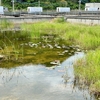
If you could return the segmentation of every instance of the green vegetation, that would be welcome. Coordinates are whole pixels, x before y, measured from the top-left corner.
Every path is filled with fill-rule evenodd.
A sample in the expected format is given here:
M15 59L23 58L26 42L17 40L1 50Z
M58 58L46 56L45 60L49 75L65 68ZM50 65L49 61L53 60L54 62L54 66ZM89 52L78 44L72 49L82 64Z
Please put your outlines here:
M79 45L83 48L87 50L87 49L89 50L93 49L91 50L98 48L100 45L99 46L100 42L100 37L99 39L100 35L99 33L100 29L99 26L95 25L97 26L92 26L79 24L75 25L77 24L73 24L65 22L64 23L64 19L62 18L60 19L55 19L49 22L40 22L33 24L24 24L22 25L22 29L25 29L30 31L33 38L33 36L36 36L42 34L55 34L59 36L63 39L71 42L75 44L75 45Z
M100 96L99 94L100 90L100 48L98 49L89 51L84 58L83 58L77 61L79 62L76 62L75 67L75 73L76 77L82 80L83 80L83 85L85 83L89 85L89 88L91 92L98 96L99 95Z
M9 22L5 19L4 20L0 20L0 30L3 29L11 28L13 25L13 24Z
M43 7L44 10L52 10L59 6L62 7L66 7L66 6L71 8L72 9L78 9L78 7L79 1L78 3L79 0L14 0L15 2L15 9L20 9L18 10L23 9L25 9L30 6L39 6ZM2 5L3 5L9 8L10 10L12 8L12 4L11 0L2 0ZM88 0L80 0L82 1L81 3L81 5L82 3L81 8L84 8L84 4L87 2L92 2ZM96 1L97 0L93 1L96 2Z
M19 61L20 64L24 56L24 61L28 62L28 61L32 61L37 63L40 62L45 62L46 63L50 62L51 61L51 57L47 62L44 61L46 60L45 58L50 57L49 55L45 54L45 49L41 50L40 48L35 50L35 52L32 48L32 50L28 49L30 50L27 49L32 47L24 47L24 48L17 45L18 46L13 47L13 44L18 44L19 42L18 42L20 39L20 45L22 42L23 44L23 40L26 37L30 37L29 38L29 40L26 39L24 42L24 44L30 42L32 42L30 39L41 39L42 36L46 35L50 35L57 36L56 38L55 36L53 43L59 43L59 40L64 40L68 43L65 44L69 44L78 45L84 50L87 51L85 57L79 60L75 63L75 74L78 78L83 80L84 81L83 83L89 84L91 92L93 92L97 94L100 92L100 33L99 35L100 30L100 26L98 25L93 26L78 24L74 24L66 22L65 22L64 18L60 18L62 19L55 19L50 21L31 23L27 23L21 24L20 28L21 28L20 34L18 35L13 39L17 40L17 36L18 36L18 41L12 41L10 38L10 36L14 36L10 34L9 39L7 39L4 35L3 38L5 40L1 40L0 38L0 46L3 48L0 51L0 53L8 51L7 48L9 48L9 44L6 44L9 42L11 45L9 51L11 50L10 54L11 54L10 58L12 57L13 60L12 53L12 52L16 54L15 58L19 58L20 58ZM46 38L45 38L42 40L45 45L46 42L47 44L49 40ZM52 54L52 48L51 51L49 49L49 54ZM40 60L40 59L37 61L38 58L40 58L40 53L41 55L41 61ZM45 56L43 60L42 57L43 59L43 53ZM37 53L37 59L35 54L35 53ZM56 51L58 49L54 49L55 52ZM57 57L57 55L55 54L53 55ZM19 35L21 34L23 34L24 35ZM7 25L11 26L8 24L7 24ZM63 59L60 60L63 61ZM34 56L35 58L32 57ZM7 27L6 25L5 27ZM23 36L24 38L22 38ZM30 51L30 55L29 53ZM15 59L17 60L19 59ZM62 53L62 50L61 51ZM59 59L59 56L58 57ZM28 60L27 59L28 57ZM26 41L27 40L27 42Z
M60 46L61 47L63 45L67 45L67 47L69 43L67 43L62 39L58 36L57 37L56 23L54 23L54 26L52 20L50 25L49 26L49 22L44 22L32 23L16 24L8 22L5 19L1 24L3 28L1 28L0 32L2 32L2 34L0 34L0 66L6 68L13 67L11 66L16 66L28 63L32 63L37 64L41 63L42 64L47 64L45 65L50 66L50 62L55 60L57 59L61 61L61 62L66 59L66 57L73 55L73 53L69 54L65 54L60 56L59 54L65 51L65 49L63 48L58 49L60 48L55 47L55 44ZM64 23L63 17L61 20L59 19L61 23ZM18 30L16 29L17 27L18 29ZM60 27L60 22L59 25ZM7 24L8 23L10 24ZM16 30L18 31L15 31ZM4 57L1 57L2 56Z
M31 30L33 26L35 30L35 32L34 31L31 33L35 33L41 34L46 33L51 34L55 34L62 38L62 39L67 41L68 42L74 43L74 45L78 45L83 49L87 51L88 51L83 59L79 60L75 65L75 75L81 79L85 81L84 82L90 86L91 93L92 92L93 92L97 94L100 92L100 36L99 32L100 30L100 26L98 25L93 26L78 24L77 25L75 24L68 23L66 22L65 24L64 20L60 19L55 19L49 22L47 22L41 23L43 22L36 23L34 24L29 26L28 24L25 26L29 28L31 26Z
M20 10L25 9L30 6L39 6L43 7L44 10L53 10L57 8L55 7L70 7L72 11L73 10L76 9L74 10L78 9L79 5L79 0L14 0L15 2L15 9ZM98 2L99 4L100 0L81 0L81 9L85 9L84 8L85 3L90 3L92 2L95 3L93 2L97 3ZM2 5L9 8L10 9L12 9L12 4L11 0L0 0L2 1Z

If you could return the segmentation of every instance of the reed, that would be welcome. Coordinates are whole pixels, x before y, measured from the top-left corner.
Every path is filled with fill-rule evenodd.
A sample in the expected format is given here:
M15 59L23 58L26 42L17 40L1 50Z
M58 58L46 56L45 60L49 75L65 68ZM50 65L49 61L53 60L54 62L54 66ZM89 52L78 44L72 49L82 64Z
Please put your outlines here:
M32 24L24 24L26 23L22 24L21 28L23 28L21 29L25 31L32 37L30 38L35 38L38 37L36 38L40 37L41 30L42 26L38 23Z

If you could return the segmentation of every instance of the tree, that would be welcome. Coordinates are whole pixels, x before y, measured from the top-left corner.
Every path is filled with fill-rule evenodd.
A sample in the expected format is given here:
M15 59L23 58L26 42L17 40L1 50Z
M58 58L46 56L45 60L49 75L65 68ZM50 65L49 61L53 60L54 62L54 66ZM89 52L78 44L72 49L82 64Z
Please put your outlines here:
M63 0L60 1L60 6L62 7L66 7L67 5L67 1Z
M82 3L88 3L90 1L88 0L81 0Z

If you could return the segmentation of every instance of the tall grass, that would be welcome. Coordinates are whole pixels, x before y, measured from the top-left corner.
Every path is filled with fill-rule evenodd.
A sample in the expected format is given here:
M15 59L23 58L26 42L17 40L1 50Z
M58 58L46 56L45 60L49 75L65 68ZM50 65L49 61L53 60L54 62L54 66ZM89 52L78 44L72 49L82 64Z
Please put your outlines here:
M13 23L10 22L5 19L1 20L0 21L0 30L4 29L7 28L5 29L12 27L13 27Z
M18 58L19 54L19 52L21 52L20 48L21 49L19 46L21 42L25 40L26 42L28 39L29 36L30 38L30 34L29 34L25 31L21 30L14 32L16 31L12 31L12 29L14 29L15 24L10 22L5 19L3 20L1 20L0 23L0 55L2 55L2 54L6 56L6 60L11 61L11 59L16 60L20 59ZM13 55L13 59L12 57Z
M87 49L94 49L98 47L100 43L100 33L99 35L100 30L99 26L93 26L78 24L77 25L75 24L68 23L61 20L59 23L59 20L52 20L54 21L44 22L39 22L31 24L23 24L22 27L23 28L28 31L29 31L29 34L31 34L31 37L38 37L42 35L40 34L55 34L59 36L63 39L67 41L71 41L71 42L81 46L82 48Z
M100 35L100 33L99 35L100 30L99 26L91 26L79 24L75 25L77 24L73 24L65 22L64 18L59 18L48 22L44 22L30 23L31 24L23 23L25 24L21 25L21 29L25 31L28 34L26 35L30 35L33 38L37 38L41 36L41 34L55 34L59 36L63 39L67 41L69 41L75 44L77 44L81 46L82 48L87 49L94 49L98 47L100 43L100 38L99 40ZM5 20L1 23L3 23L3 26L1 27L6 27L6 28L8 27L10 23ZM20 36L24 36L22 34L22 32Z
M21 34L19 37L21 36L23 37L24 35L22 33L28 33L26 34L29 35L33 38L37 38L41 36L41 34L55 34L59 36L63 39L67 41L69 41L76 44L80 45L82 48L87 49L94 49L98 47L100 43L100 38L99 40L100 35L100 33L99 35L100 30L99 26L92 26L79 24L75 25L77 24L73 24L65 22L64 18L57 18L59 19L55 19L51 21L46 22L48 21L43 22L31 23L29 24L25 23L21 25L21 30L23 30L24 30L24 32L22 31ZM0 22L0 29L12 27L14 25L6 20L4 20Z
M82 78L86 80L83 81L87 80L88 83L89 81L90 87L91 92L95 91L96 93L97 91L100 92L100 50L96 49L98 50L93 51L95 50L90 51L86 54L85 58L78 60L78 61L75 65L75 75L79 77L81 80ZM98 85L98 89L97 87Z

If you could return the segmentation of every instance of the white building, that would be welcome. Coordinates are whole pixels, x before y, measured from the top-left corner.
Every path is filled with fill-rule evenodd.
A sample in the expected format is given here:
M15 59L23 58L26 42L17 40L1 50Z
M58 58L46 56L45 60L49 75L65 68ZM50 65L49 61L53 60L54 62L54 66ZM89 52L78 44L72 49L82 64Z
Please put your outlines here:
M100 3L86 3L85 6L85 11L100 11Z

